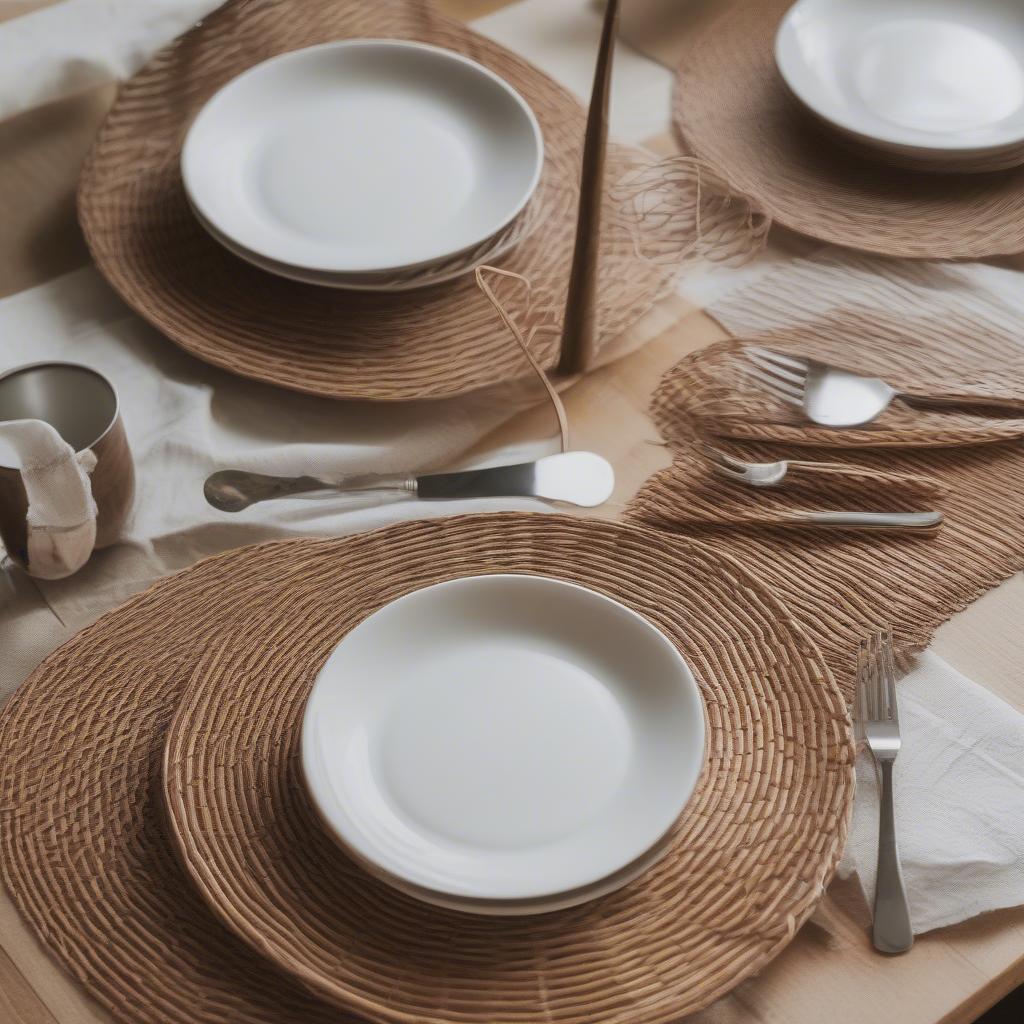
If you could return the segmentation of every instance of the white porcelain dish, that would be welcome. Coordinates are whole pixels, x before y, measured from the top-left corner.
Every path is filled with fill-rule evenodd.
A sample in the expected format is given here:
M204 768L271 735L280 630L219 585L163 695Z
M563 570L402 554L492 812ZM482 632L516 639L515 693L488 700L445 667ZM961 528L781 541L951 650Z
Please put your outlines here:
M890 161L939 170L992 170L1024 162L1024 6L1017 0L798 0L783 18L776 37L775 56L779 72L791 92L808 110L850 139L870 148Z
M469 273L477 266L493 261L517 244L519 235L513 230L499 232L487 245L474 251L480 254L472 258L466 254L416 268L378 273L345 274L311 270L282 264L248 251L222 234L193 207L193 212L199 222L214 239L234 255L267 272L303 283L342 290L392 293L429 287L450 281ZM520 216L530 216L526 211Z
M204 106L189 129L181 154L182 178L190 203L208 225L246 252L288 267L328 274L383 273L430 264L475 247L497 233L523 209L536 187L543 163L543 142L537 119L520 95L492 71L458 54L425 44L392 40L345 40L287 53L253 67L227 84Z
M696 683L676 648L644 618L605 596L563 581L533 576L495 575L453 580L411 593L376 612L348 634L321 669L304 712L301 761L312 800L326 826L359 861L411 894L460 909L520 913L554 909L560 895L578 903L635 877L681 813L698 780L704 756L704 711ZM535 901L533 906L510 907L509 901Z

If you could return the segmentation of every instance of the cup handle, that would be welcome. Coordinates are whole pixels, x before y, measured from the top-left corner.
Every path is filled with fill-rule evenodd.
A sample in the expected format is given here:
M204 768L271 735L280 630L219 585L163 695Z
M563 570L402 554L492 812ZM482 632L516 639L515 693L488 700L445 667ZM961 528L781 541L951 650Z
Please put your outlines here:
M97 463L94 453L87 451L77 454L52 426L40 420L18 420L0 424L0 431L19 456L21 477L27 499L26 532L27 537L25 570L32 576L45 579L58 579L71 575L83 566L93 552L96 536L96 508L89 475Z

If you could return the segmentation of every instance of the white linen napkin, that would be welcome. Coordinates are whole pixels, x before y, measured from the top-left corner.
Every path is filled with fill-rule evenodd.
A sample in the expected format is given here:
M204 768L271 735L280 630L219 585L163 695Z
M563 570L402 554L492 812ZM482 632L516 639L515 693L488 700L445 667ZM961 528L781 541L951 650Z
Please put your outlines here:
M97 509L92 496L89 474L96 464L95 455L89 450L78 455L51 424L35 419L0 421L0 464L19 467L27 499L27 558L33 576L45 579L61 579L74 573L87 561L95 542Z
M925 653L898 688L902 748L894 771L894 798L897 838L914 931L921 934L988 911L1024 904L1024 715L962 675L935 654ZM849 839L839 872L843 877L855 871L870 904L874 894L877 852L879 793L874 761L865 749L858 757L856 797Z

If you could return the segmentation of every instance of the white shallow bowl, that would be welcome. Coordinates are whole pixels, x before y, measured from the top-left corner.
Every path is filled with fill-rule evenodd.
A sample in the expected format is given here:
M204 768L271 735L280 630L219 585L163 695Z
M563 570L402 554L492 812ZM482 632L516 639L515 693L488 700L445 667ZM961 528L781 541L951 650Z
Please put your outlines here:
M782 79L800 103L847 138L872 149L883 158L912 167L941 170L994 170L1024 162L1024 5L1015 0L798 0L783 18L776 37L775 56Z
M343 274L294 267L262 257L245 249L233 240L223 235L193 207L193 212L199 222L213 238L234 255L269 273L303 283L340 290L393 293L429 287L456 279L472 271L475 266L492 261L517 244L516 232L499 232L488 247L478 251L480 255L471 259L465 255L415 268L377 273Z
M303 773L316 809L327 827L350 853L380 877L429 902L488 913L537 912L584 901L625 883L656 860L665 837L693 792L704 761L704 711L696 683L676 648L644 618L605 596L563 581L533 576L495 575L453 580L411 593L374 613L345 637L320 671L305 710L302 734Z
M326 274L380 273L426 265L478 246L506 226L524 207L536 187L543 164L543 142L538 122L522 97L493 72L456 53L420 43L389 40L346 40L283 54L250 69L227 84L204 106L189 129L181 154L182 179L190 202L205 223L244 251L278 264Z

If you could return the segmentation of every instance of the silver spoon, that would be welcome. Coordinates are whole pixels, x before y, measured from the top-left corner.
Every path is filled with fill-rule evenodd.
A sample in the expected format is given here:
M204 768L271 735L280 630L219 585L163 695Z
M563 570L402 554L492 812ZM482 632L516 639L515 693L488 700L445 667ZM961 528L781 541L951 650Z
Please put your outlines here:
M598 506L608 499L614 487L614 472L608 461L595 453L579 451L552 455L533 462L448 473L414 476L379 474L346 475L330 479L311 476L288 477L267 475L238 470L221 470L208 477L204 485L204 496L213 507L226 512L238 512L257 502L281 498L384 490L400 491L428 500L523 496L563 502L585 507Z

